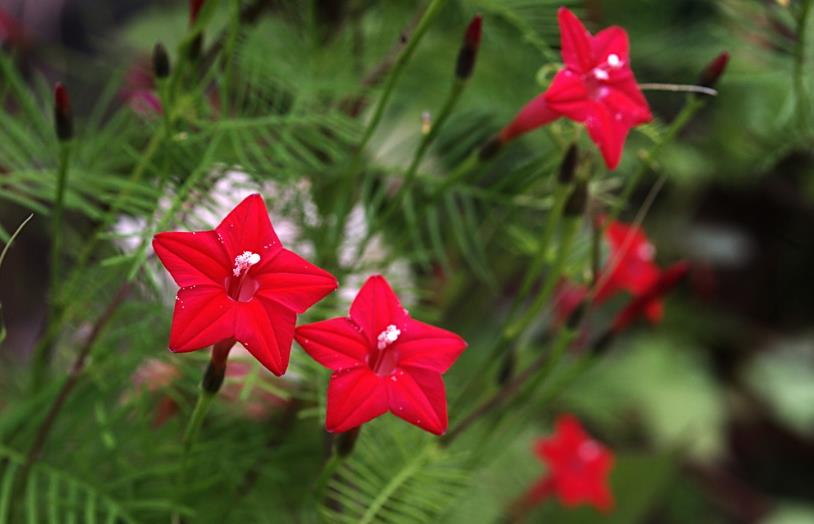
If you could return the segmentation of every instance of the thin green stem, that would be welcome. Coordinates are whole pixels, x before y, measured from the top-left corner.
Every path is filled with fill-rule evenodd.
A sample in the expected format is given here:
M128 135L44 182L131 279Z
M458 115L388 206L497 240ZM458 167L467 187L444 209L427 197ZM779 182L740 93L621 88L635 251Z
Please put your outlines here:
M475 150L450 173L436 188L434 192L434 196L441 194L450 187L458 183L476 168L477 168L480 163L479 150Z
M49 290L50 296L47 319L57 319L60 315L59 301L61 284L61 265L63 253L64 213L64 204L71 154L72 145L70 141L59 143L59 155L54 202L52 213ZM53 345L49 343L36 348L34 356L33 383L37 389L44 380L53 352Z
M381 120L388 102L393 93L395 86L421 39L440 10L445 5L447 0L432 0L423 15L413 35L402 52L397 59L384 87L383 92L376 105L373 113L358 147L359 152L364 150Z
M511 341L523 333L541 312L550 299L565 265L565 261L570 254L571 249L581 222L580 218L571 218L566 225L555 260L547 277L545 284L523 316L507 328L506 337Z
M432 0L420 20L414 33L403 50L399 55L387 79L380 97L366 126L361 140L350 162L347 178L348 178L347 191L340 197L332 237L332 245L336 245L341 237L347 216L352 206L355 189L358 185L358 180L362 167L362 155L380 122L383 116L387 105L393 93L398 80L404 71L417 46L442 7L446 4L447 0Z
M612 220L617 218L629 200L633 192L640 181L651 167L652 163L659 154L664 146L673 141L679 133L704 104L705 102L693 96L688 96L687 101L682 109L672 122L667 130L658 140L648 154L648 158L642 162L638 170L627 179L618 203L611 211L610 216Z
M404 194L409 191L414 181L421 161L424 157L429 147L434 141L446 121L459 101L467 82L456 78L447 98L429 132L423 135L421 142L414 155L411 163L407 171L402 185L393 200L394 205L397 206Z
M542 236L533 259L528 267L510 314L510 318L512 318L518 307L525 299L531 290L534 283L541 275L545 267L545 263L549 250L550 244L562 216L562 213L570 193L572 189L572 185L557 184L554 194L554 203L547 217Z
M805 69L807 38L809 21L812 5L812 0L802 0L797 28L797 41L795 49L794 66L794 89L795 93L797 114L801 127L807 123L809 115L809 102L806 95L805 80Z
M417 176L419 166L430 146L437 137L440 130L449 117L460 98L467 83L465 80L456 78L446 100L429 132L423 135L420 143L404 176L401 186L392 199L389 205L380 217L374 218L377 223L386 223L401 206L403 199L409 198L410 192ZM360 260L365 250L374 236L375 224L370 223L367 234L357 248L354 260Z
M565 349L573 338L575 332L563 327L551 351L541 354L522 372L507 382L497 391L477 407L466 417L457 424L439 440L442 446L448 446L476 422L492 411L508 403L525 388L530 381L532 385L537 385L547 377L559 361Z
M51 260L51 280L50 282L52 297L56 297L60 273L63 238L63 229L64 203L71 152L71 142L60 142L59 161L56 184L54 206L52 214L52 237Z
M229 99L233 73L233 62L234 52L237 42L237 38L240 31L241 11L241 0L231 0L232 10L224 51L222 55L224 73L223 76L223 83L221 91L221 105L224 115L229 115Z

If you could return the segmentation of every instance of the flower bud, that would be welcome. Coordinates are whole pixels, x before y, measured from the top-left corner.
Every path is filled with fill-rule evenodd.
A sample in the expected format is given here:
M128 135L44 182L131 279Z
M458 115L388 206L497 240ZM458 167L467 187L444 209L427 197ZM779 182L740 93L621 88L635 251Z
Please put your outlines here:
M199 13L205 2L205 0L189 0L189 26L193 25L196 21Z
M587 182L583 181L578 181L565 204L564 211L565 216L573 218L583 214L586 208L588 197L588 191Z
M479 160L483 162L491 159L496 156L502 147L503 142L497 134L486 141L481 147L479 151Z
M569 185L573 180L577 165L578 155L578 148L574 142L568 149L560 165L558 176L558 182L563 185Z
M455 73L457 78L464 80L469 78L473 72L480 44L482 31L482 19L481 15L476 15L469 24L465 33L463 43L458 54Z
M712 61L706 66L699 78L698 85L709 88L714 88L727 66L730 56L728 52L722 52Z
M56 82L54 89L54 115L56 135L60 141L69 141L73 136L73 120L69 96L66 87L60 82Z
M153 72L156 79L166 79L170 74L170 63L167 51L163 44L159 42L155 44L152 57Z
M345 432L339 434L336 439L336 452L341 457L347 457L353 450L357 441L361 426L357 426L357 427Z
M513 378L516 366L516 357L514 351L512 350L506 353L501 363L501 365L496 378L498 386L503 386Z

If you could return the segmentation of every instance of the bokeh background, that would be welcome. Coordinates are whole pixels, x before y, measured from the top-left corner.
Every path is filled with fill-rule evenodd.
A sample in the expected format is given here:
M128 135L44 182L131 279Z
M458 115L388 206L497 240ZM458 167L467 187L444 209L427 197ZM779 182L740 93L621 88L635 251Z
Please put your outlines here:
M480 522L495 492L508 501L544 470L529 452L533 437L547 433L553 413L576 412L594 435L619 453L619 465L612 478L619 508L603 518L588 509L567 512L551 504L535 514L533 521L552 522L752 523L790 524L814 522L814 167L812 121L801 118L792 91L792 74L801 31L795 16L802 3L795 0L588 0L570 3L593 29L619 24L630 32L633 65L639 81L690 84L721 50L731 53L730 66L718 85L719 93L657 157L658 173L646 174L622 216L631 221L649 196L656 195L643 223L664 264L682 258L694 263L693 278L669 298L664 321L656 327L642 325L624 335L605 358L539 414L539 420L498 451L491 466L478 473L472 489L457 503L452 522ZM535 39L557 46L556 3L527 0L463 0L450 3L408 67L371 149L372 164L382 171L409 163L422 113L436 108L446 89L461 30L473 12L484 13L484 41L472 85L435 148L428 170L442 171L449 160L498 128L542 88L536 79L547 76ZM139 115L149 98L133 101L132 91L150 90L149 50L158 39L173 48L184 34L186 2L131 0L0 0L0 42L35 91L45 93L49 83L60 78L71 87L76 115L91 114L101 97L112 97ZM295 86L292 100L307 104L353 90L363 72L385 54L422 2L328 0L312 2L273 2L250 23L261 29L245 35L238 65L251 85ZM435 315L473 340L487 340L499 331L499 320L520 280L526 240L544 220L531 213L523 221L489 222L500 230L489 243L489 264L500 275L498 287L485 285L467 265L452 259L453 275L442 279L403 256L386 257L389 271ZM46 313L47 221L37 216L10 252L0 272L0 300L8 335L2 346L3 376L0 410L9 410L15 379L7 370L24 369ZM544 132L520 140L484 181L491 189L512 166L512 155L545 155L553 146ZM3 179L4 157L0 161L0 225L9 233L30 211ZM159 333L129 349L123 381L150 357L167 359ZM670 122L684 102L684 94L648 90L647 97L659 119ZM618 177L636 170L637 152L648 144L646 131L633 133ZM93 217L75 211L68 217L76 239L92 230ZM224 209L237 201L238 188L258 182L235 176L225 189ZM166 305L157 299L143 313L154 322L168 322ZM295 195L289 201L274 196L276 217L286 221L286 209L302 204ZM461 367L472 371L479 365L476 342ZM295 245L304 229L295 224L280 237ZM814 71L814 61L807 61L804 76L807 87ZM96 425L112 404L106 402L89 424ZM353 35L361 32L367 40L355 53ZM63 429L68 435L83 421L79 415ZM262 182L292 187L292 177ZM79 115L80 136L93 133ZM661 175L667 183L655 194L652 189ZM183 371L192 385L198 368ZM29 152L33 160L51 153ZM608 189L619 187L607 176ZM225 14L213 26L225 26ZM213 225L207 214L199 223Z

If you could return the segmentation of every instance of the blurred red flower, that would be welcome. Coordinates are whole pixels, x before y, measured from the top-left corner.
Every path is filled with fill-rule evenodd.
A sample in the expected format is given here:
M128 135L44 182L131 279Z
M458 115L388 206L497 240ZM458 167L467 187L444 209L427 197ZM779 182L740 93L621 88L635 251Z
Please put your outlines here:
M605 233L605 239L610 249L606 265L601 269L598 281L599 286L593 300L597 304L601 304L622 291L629 293L633 298L615 319L613 330L617 332L622 331L638 318L644 316L652 323L658 323L663 316L663 298L689 273L689 264L684 261L678 262L663 271L655 262L656 250L641 227L614 220L608 223ZM590 293L588 287L565 280L558 284L557 290L554 321L555 325L562 325ZM607 220L603 217L599 218L600 225Z
M224 340L236 339L270 371L280 376L287 370L297 314L302 313L337 287L337 281L331 274L313 265L282 246L272 226L262 196L255 194L249 196L230 212L214 230L197 232L164 232L154 236L153 245L156 253L179 286L172 322L169 346L173 352L185 352L200 349Z
M522 134L547 124L561 117L584 123L592 140L597 144L609 169L615 169L619 163L626 138L631 128L652 120L652 115L647 102L640 90L630 67L628 35L621 27L610 27L592 36L574 14L566 8L560 8L558 15L561 37L561 53L565 67L557 73L547 90L529 102L500 134L500 142L506 142Z
M444 434L448 424L445 390L442 376L466 347L466 342L456 334L412 319L383 277L376 275L368 278L351 305L349 317L336 318L297 327L296 340L312 358L333 371L328 389L326 427L330 432L345 432L389 411L412 424L435 434Z
M562 415L557 420L555 426L555 434L548 438L538 440L535 446L535 453L549 468L548 474L531 487L526 493L513 507L514 514L521 513L551 496L556 495L563 506L571 507L583 504L588 504L603 512L607 512L612 509L614 502L609 486L608 479L614 460L613 453L586 433L577 419L571 415Z

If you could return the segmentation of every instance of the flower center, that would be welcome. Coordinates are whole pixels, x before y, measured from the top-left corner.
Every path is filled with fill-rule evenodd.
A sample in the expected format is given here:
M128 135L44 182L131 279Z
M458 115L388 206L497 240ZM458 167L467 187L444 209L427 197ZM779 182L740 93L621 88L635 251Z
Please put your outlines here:
M379 334L377 338L377 346L379 350L384 350L388 346L395 342L398 338L400 336L401 332L395 325L391 324L386 327L386 329Z
M228 294L232 299L242 302L246 302L252 299L255 293L259 288L259 284L256 279L248 275L249 269L258 263L261 259L260 255L249 251L244 251L243 253L235 257L233 270L232 272L233 276L226 278L226 286Z
M244 251L243 253L235 258L233 270L233 276L238 277L247 272L250 267L256 264L260 261L260 255L249 251Z
M398 360L398 352L391 347L398 339L401 333L397 326L390 324L377 337L377 350L368 357L368 364L372 371L380 376L384 376L393 372L396 367Z

